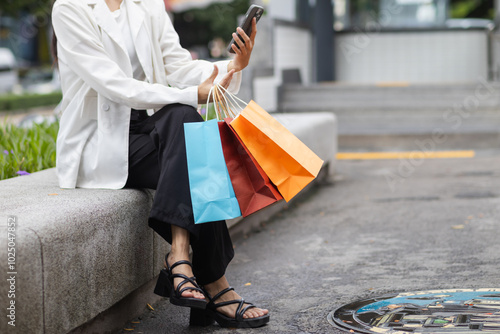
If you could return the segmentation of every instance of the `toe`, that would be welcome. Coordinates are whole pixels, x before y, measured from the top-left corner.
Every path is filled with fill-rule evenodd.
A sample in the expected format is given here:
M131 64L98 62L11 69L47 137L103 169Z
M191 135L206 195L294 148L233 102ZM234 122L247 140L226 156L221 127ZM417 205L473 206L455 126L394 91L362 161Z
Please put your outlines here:
M253 310L254 317L261 317L267 314L269 310L263 309L258 308Z
M199 292L197 292L197 294L196 298L201 299L205 299L205 295Z
M188 291L184 291L181 295L183 297L188 298L205 299L205 296L201 293L197 291L193 290L186 290Z
M194 296L194 295L193 291L189 290L182 292L181 296L185 298L193 298Z
M252 319L260 316L258 312L255 311L257 310L251 309L246 312L245 311L244 318L247 318Z

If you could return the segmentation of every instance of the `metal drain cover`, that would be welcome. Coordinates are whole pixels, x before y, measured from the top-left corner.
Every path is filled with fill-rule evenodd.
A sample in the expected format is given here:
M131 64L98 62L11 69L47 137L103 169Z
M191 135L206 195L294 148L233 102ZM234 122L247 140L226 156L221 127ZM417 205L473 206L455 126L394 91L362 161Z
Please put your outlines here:
M456 333L500 333L500 289L488 289L465 289L431 290L393 294L356 301L341 307L332 312L328 316L328 321L333 325L343 330L365 333Z

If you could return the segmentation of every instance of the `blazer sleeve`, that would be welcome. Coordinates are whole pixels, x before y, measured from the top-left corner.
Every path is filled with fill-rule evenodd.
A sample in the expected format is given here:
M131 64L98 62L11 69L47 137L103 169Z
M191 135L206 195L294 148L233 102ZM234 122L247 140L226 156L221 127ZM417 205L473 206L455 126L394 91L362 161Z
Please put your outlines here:
M204 60L193 60L190 53L180 45L179 37L173 26L170 18L165 10L160 10L160 20L163 24L162 31L160 37L160 45L168 83L173 86L181 88L185 88L194 85L198 85L205 80L212 74L214 64L218 67L219 72L214 82L218 83L228 71L226 70L230 60L220 61L214 63ZM241 71L235 73L228 89L233 93L237 93L241 84L241 78L242 76Z
M138 109L149 109L160 108L167 104L176 103L182 103L196 107L198 103L197 98L197 86L194 81L182 86L181 89L158 84L139 81L127 76L120 68L118 64L109 57L100 39L99 28L87 10L67 1L56 1L52 13L53 28L58 40L58 53L60 57L60 61L64 61L75 73L93 89L112 101Z

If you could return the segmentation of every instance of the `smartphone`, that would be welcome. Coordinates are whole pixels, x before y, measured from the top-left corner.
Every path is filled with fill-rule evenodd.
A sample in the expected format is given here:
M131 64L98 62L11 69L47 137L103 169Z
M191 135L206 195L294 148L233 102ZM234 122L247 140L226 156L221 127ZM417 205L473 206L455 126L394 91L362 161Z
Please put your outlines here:
M264 12L264 8L260 6L256 5L251 5L247 11L244 18L243 22L240 26L245 32L249 37L252 31L252 20L255 16L257 23ZM229 44L227 50L231 53L235 53L231 46L234 44L239 48L238 43L237 45L234 39L234 37ZM244 42L238 33L238 38L239 38Z

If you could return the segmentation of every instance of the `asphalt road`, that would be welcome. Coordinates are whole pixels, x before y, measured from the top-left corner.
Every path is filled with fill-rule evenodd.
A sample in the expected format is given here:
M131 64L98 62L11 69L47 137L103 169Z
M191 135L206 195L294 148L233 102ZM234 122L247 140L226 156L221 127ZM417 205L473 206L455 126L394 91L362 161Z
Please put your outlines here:
M201 329L188 327L188 309L171 306L166 300L154 305L156 311L148 311L125 327L134 329L123 333L344 333L328 323L327 316L333 310L354 300L396 292L452 288L500 288L499 256L500 252L500 150L478 151L474 158L452 159L339 161L337 173L333 182L313 190L309 195L263 226L261 231L235 241L236 256L227 273L230 282L243 297L271 311L271 322L260 329L240 330L223 329L216 325Z

